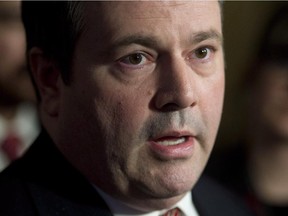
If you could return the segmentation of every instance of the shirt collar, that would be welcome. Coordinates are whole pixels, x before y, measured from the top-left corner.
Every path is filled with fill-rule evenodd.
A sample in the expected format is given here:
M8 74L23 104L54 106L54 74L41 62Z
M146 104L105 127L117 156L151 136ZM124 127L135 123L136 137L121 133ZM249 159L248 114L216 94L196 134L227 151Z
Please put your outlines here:
M126 216L130 215L137 216L158 216L163 214L170 209L177 207L187 216L199 216L199 215L192 200L192 193L188 192L180 201L170 208L168 209L164 209L159 211L155 211L148 213L146 213L140 212L132 208L123 202L117 200L101 190L98 187L94 186L97 191L107 204L113 214L113 216Z

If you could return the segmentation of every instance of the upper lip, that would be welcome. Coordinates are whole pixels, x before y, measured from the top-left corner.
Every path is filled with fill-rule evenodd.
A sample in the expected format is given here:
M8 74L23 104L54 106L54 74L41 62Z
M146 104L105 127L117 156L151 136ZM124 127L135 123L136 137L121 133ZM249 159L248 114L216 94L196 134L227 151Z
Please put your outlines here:
M158 134L155 136L154 136L149 140L154 140L154 141L156 140L168 138L172 138L189 137L195 137L197 136L193 133L188 131L169 131L165 132Z

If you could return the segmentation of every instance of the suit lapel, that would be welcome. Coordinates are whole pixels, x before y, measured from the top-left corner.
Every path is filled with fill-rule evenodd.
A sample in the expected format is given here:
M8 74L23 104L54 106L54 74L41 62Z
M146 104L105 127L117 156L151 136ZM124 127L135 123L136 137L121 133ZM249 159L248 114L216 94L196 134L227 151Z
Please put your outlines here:
M31 196L39 215L44 216L60 215L63 216L67 215L72 216L95 215L112 216L106 204L97 192L88 181L67 162L62 155L54 145L52 141L46 133L42 132L31 148L19 163L23 167L19 168L26 171L22 173L22 178L24 178ZM38 164L34 164L36 160Z
M195 186L193 190L193 201L198 212L200 216L213 216L217 215L226 216L245 216L252 215L245 204L240 199L218 184L210 179L204 176L203 175Z
M74 200L69 197L64 197L34 185L29 185L29 188L39 215L42 216L58 216L56 215L63 216L100 216L98 215L105 216L113 216L109 210L106 205L100 197L95 197L94 202L87 203L84 199L82 203Z

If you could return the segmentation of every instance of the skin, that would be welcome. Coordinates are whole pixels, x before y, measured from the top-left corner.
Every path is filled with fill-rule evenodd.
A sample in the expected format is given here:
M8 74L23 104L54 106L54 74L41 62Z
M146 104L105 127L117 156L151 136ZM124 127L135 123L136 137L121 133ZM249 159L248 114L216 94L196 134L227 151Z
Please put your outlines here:
M25 38L24 29L21 21L20 14L20 1L9 1L7 2L0 2L0 72L0 112L8 118L13 116L14 108L16 108L18 104L23 101L33 101L35 96L28 72L27 72L26 68L25 47Z
M30 63L42 97L41 114L44 124L55 143L68 160L94 184L107 193L141 211L150 211L169 207L177 202L192 188L199 177L206 163L214 143L221 116L224 91L224 71L220 9L217 1L184 1L162 1L154 2L88 2L85 13L86 30L80 37L75 47L72 75L72 82L68 86L64 84L55 65L44 58L42 51L36 48L30 52ZM163 147L163 142L179 142L177 146Z

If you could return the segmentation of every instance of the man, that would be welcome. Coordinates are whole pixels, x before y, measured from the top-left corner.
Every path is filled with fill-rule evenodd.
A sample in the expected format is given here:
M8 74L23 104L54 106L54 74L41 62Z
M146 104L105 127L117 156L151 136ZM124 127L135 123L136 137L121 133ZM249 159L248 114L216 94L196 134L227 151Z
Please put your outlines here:
M224 195L222 191L211 183L201 180L191 192L199 178L212 149L221 116L224 90L224 71L220 7L218 1L155 1L118 1L114 2L23 2L23 17L28 39L28 52L31 71L39 93L40 109L43 131L30 150L24 157L1 174L0 194L10 193L0 208L4 215L163 215L168 210L177 207L178 213L169 213L165 215L246 215L244 209L233 202L230 195Z
M25 48L25 34L22 22L21 21L21 6L20 1L1 1L0 4L0 171L4 168L13 160L20 156L36 137L38 133L38 124L35 106L34 107L35 98L35 94L29 75L26 68Z

